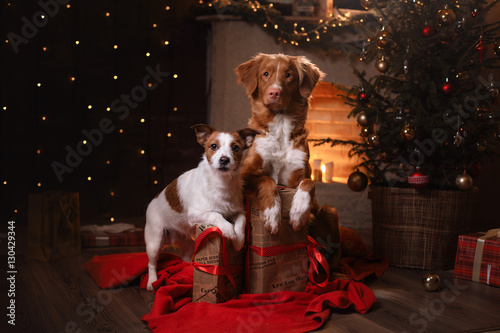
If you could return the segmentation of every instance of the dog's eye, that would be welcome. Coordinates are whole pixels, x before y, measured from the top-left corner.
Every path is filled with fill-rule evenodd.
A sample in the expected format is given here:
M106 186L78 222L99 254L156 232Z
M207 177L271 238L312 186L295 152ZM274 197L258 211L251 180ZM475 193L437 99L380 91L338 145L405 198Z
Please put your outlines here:
M218 148L216 144L212 144L210 147L211 149L215 151L216 149L217 151L217 147Z
M238 152L240 149L241 148L237 145L235 143L232 147L232 149L234 152Z
M285 77L287 78L291 77L291 73L287 73L289 72L285 73Z
M264 74L263 75L267 77L268 75L269 77L269 73L268 72L264 72Z

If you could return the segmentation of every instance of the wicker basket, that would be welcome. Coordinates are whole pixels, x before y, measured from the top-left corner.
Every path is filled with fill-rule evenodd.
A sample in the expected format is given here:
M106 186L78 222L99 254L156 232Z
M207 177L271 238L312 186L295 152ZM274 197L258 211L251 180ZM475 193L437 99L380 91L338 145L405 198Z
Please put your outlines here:
M477 189L470 191L460 191L428 190L420 191L410 188L394 188L373 186L371 190L373 226L373 246L374 254L386 257L393 266L423 269L448 269L454 266L458 240L458 236L467 232L471 224L471 219L477 195Z

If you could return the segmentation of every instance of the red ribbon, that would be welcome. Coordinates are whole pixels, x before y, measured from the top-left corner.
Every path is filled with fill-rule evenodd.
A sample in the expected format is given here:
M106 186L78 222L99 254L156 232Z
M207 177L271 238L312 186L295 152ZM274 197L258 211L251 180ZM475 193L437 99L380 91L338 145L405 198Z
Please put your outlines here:
M238 265L228 265L228 258L226 248L226 242L219 228L215 227L210 227L205 230L196 238L195 243L195 249L194 253L196 254L202 241L210 234L215 233L219 234L222 240L222 246L223 264L219 265L201 264L202 263L193 262L193 266L199 270L214 275L223 275L227 276L230 281L236 289L236 284L232 275L242 272L243 267Z
M318 286L323 287L327 285L329 278L329 273L330 271L328 263L322 254L317 250L317 246L324 248L326 248L319 244L310 236L308 236L308 242L303 242L291 244L287 244L263 248L257 247L250 244L248 248L260 256L272 256L289 252L307 247L308 253L308 257L310 260L308 275L309 280ZM246 214L247 220L246 229L247 241L249 245L251 242L250 224L251 218L251 196L246 194ZM314 272L319 273L318 268L320 264L326 272L326 278L322 283L317 283L314 279ZM248 293L250 280L250 251L247 251L246 266L246 288ZM278 186L278 188L287 188L283 186Z
M308 236L308 242L303 242L273 246L264 248L254 246L250 244L249 248L258 255L266 257L273 256L286 253L307 247L308 255L310 262L308 273L308 277L310 281L319 286L323 287L327 285L329 277L329 267L328 263L322 254L317 250L317 246L324 247L319 244L310 236ZM317 283L314 279L314 272L319 273L318 268L320 266L322 266L326 273L326 278L323 282Z
M308 256L310 260L309 270L308 274L309 276L309 280L314 283L320 287L324 287L328 284L330 268L328 263L324 256L317 250L317 245L325 249L325 247L316 242L311 236L308 236L308 240L309 242L307 246L308 248ZM318 268L318 264L322 266L326 274L326 278L322 283L317 283L314 281L312 269L318 274L319 273Z

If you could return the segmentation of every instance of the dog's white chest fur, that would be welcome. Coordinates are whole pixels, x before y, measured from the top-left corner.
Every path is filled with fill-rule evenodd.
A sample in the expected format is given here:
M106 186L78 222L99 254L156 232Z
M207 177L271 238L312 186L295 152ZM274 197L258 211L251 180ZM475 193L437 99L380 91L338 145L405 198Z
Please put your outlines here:
M205 156L197 168L189 171L180 176L178 182L180 199L183 205L187 209L186 214L190 215L193 211L200 212L214 211L219 213L227 219L238 213L243 211L242 183L240 177L225 177L217 174L210 166ZM190 221L193 225L196 223L204 223L204 221Z
M273 122L269 124L269 131L262 136L257 136L255 140L256 150L263 159L263 167L267 175L271 176L277 184L289 186L288 181L293 171L304 168L304 162L307 157L305 152L293 147L294 143L291 139L291 135L293 128L292 120L288 115L278 114L275 117Z

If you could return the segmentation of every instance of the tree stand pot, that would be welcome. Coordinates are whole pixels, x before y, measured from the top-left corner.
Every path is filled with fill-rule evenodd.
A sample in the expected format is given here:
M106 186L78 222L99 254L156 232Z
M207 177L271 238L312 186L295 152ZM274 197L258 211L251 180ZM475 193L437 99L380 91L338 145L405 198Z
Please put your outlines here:
M467 233L471 225L472 214L478 193L477 189L469 191L426 190L420 191L410 188L396 188L371 186L373 229L373 250L375 255L386 257L392 266L422 269L449 269L454 267L459 235Z

